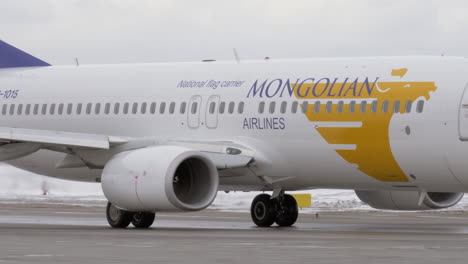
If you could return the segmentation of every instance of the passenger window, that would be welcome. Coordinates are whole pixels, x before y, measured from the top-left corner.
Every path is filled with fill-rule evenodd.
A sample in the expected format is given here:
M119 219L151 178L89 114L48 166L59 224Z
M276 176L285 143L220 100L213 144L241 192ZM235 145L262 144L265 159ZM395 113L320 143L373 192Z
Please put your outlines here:
M212 114L215 112L216 103L215 102L211 102L209 108L209 113Z
M244 104L245 106L244 102L240 102L238 106L238 113L241 114L244 112Z
M39 104L35 104L34 107L33 111L34 115L37 115L39 111Z
M350 102L349 107L349 113L355 113L356 102L354 100Z
M120 107L120 103L115 103L114 108L114 114L119 114Z
M410 113L411 111L412 105L412 101L410 100L408 100L405 105L405 111L406 113Z
M58 114L60 115L64 114L63 113L64 104L62 103L60 103L58 109Z
M418 101L416 109L417 113L422 113L423 111L424 106L424 102L425 101L421 100L419 101Z
M105 104L104 113L108 115L110 112L111 104L109 103L107 103Z
M259 103L259 108L258 112L261 114L265 113L264 112L265 104L266 103L262 101L262 102Z
M51 104L49 111L50 115L54 115L55 113L55 104Z
M18 105L17 114L20 115L22 114L22 111L23 105L21 104Z
M89 114L87 115L91 114L92 107L92 103L87 103L86 110L86 114Z
M374 101L372 101L371 108L371 113L376 113L377 111L378 105L378 101L376 100Z
M193 102L192 105L191 112L192 114L196 114L197 113L198 103L197 102Z
M5 115L7 114L7 106L5 103L2 108L2 114Z
M73 107L72 103L69 103L67 107L67 113L68 115L72 114L72 107Z
M166 103L164 102L163 101L160 105L160 111L158 111L162 114L164 114L165 110ZM196 102L195 104L197 104Z
M175 102L171 102L169 108L169 113L172 114L175 112Z
M186 105L187 103L186 102L182 102L180 106L180 113L183 114L185 113L186 109Z
M153 114L157 113L156 112L156 103L154 102L152 103L151 104L150 109L150 113Z
M225 112L225 105L226 103L225 102L221 102L219 108L219 113L222 114Z
M81 115L82 109L82 103L78 103L77 105L76 112L77 115Z
M287 102L285 101L284 100L281 104L280 108L280 112L283 114L286 113L287 106Z
M400 111L400 101L398 100L394 102L394 112L397 113Z
M276 105L276 103L277 102L274 101L270 102L269 111L270 114L274 114Z
M100 110L101 104L99 103L98 102L95 106L95 114L98 115L100 114Z
M291 108L291 112L293 113L297 113L298 107L298 102L296 101L295 100L292 104Z
M383 113L387 113L389 109L389 102L390 101L386 100L382 103L382 111Z
M25 113L26 115L30 115L31 111L30 112L31 108L31 104L27 104L25 109Z
M308 101L304 101L306 102L303 102L302 107L302 113L307 113L308 111L309 105Z
M10 110L9 114L12 115L14 115L15 109L15 104L11 104L10 106Z
M128 114L129 110L129 104L127 101L125 104L124 102L123 110L123 114Z
M362 113L366 113L367 103L366 101L361 101L360 108L360 112Z
M328 101L326 105L326 111L327 113L331 113L332 111L332 102L330 101Z
M337 113L342 113L343 111L344 106L344 102L343 101L339 101L337 107Z
M132 108L132 112L133 114L137 114L138 110L138 103L134 102L136 103L133 103Z
M141 114L145 114L146 112L147 104L145 101L143 104L142 102L141 109Z
M233 102L231 102L230 101L228 110L229 114L235 113L234 112L235 103Z
M42 111L42 115L46 115L47 113L47 104L43 104L42 106L42 110L40 111Z
M321 102L320 101L316 101L314 104L314 113L319 113L320 111Z

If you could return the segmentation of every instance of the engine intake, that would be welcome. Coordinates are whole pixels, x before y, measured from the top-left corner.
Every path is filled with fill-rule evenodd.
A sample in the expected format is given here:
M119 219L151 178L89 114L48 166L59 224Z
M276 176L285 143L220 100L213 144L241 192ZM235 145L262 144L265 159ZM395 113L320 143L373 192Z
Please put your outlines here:
M187 211L200 210L209 206L216 197L219 181L217 170L211 160L201 153L183 147L173 146L158 146L124 152L118 154L109 161L104 168L102 175L102 189L107 199L116 206L122 209L130 211Z
M428 192L423 201L419 206L420 192L416 191L354 191L360 200L372 207L377 209L396 210L428 210L448 208L458 203L463 197L464 193L446 193Z

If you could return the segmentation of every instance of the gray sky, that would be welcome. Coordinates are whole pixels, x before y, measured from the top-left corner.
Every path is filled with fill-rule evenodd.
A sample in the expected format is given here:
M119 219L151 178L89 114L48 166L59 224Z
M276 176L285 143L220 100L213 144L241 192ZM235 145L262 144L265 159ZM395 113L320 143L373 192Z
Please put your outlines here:
M468 56L468 1L463 0L241 0L38 0L0 0L0 38L53 64L73 64L73 57L78 57L82 64L174 61L189 61L211 58L222 60L233 59L232 48L236 47L242 59L260 59L266 56L278 58L395 55L445 55Z

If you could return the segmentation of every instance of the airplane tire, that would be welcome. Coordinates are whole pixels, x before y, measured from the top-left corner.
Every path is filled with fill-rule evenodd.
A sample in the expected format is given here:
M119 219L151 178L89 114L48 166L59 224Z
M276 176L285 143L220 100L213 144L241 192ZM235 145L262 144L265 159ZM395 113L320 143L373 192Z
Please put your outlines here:
M155 213L145 212L138 212L133 214L131 222L133 226L134 226L137 228L148 228L153 224L155 217Z
M283 198L277 200L276 216L276 220L275 221L279 226L284 227L288 227L293 225L296 221L298 217L298 207L297 202L293 196L288 194L284 194Z
M275 207L273 199L272 201L270 195L266 194L260 194L255 197L252 203L251 208L251 216L253 221L257 226L262 227L268 227L272 225L275 221Z
M116 207L109 202L108 202L106 210L106 217L108 222L111 227L116 228L124 228L128 227L128 226L132 220L132 217L133 213L123 210L120 209Z

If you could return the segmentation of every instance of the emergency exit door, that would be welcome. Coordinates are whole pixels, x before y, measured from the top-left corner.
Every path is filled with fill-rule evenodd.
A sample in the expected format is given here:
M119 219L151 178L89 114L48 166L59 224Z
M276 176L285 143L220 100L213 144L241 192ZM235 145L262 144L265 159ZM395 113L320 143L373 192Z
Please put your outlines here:
M201 96L195 95L196 96L192 96L189 102L188 107L187 115L188 121L188 127L193 128L198 128L200 124L200 111L202 100Z
M218 116L219 110L218 112L219 107L220 97L217 95L213 95L208 98L208 99L206 107L206 114L205 112L206 117L206 121L205 123L207 127L213 129L217 128L218 124Z

